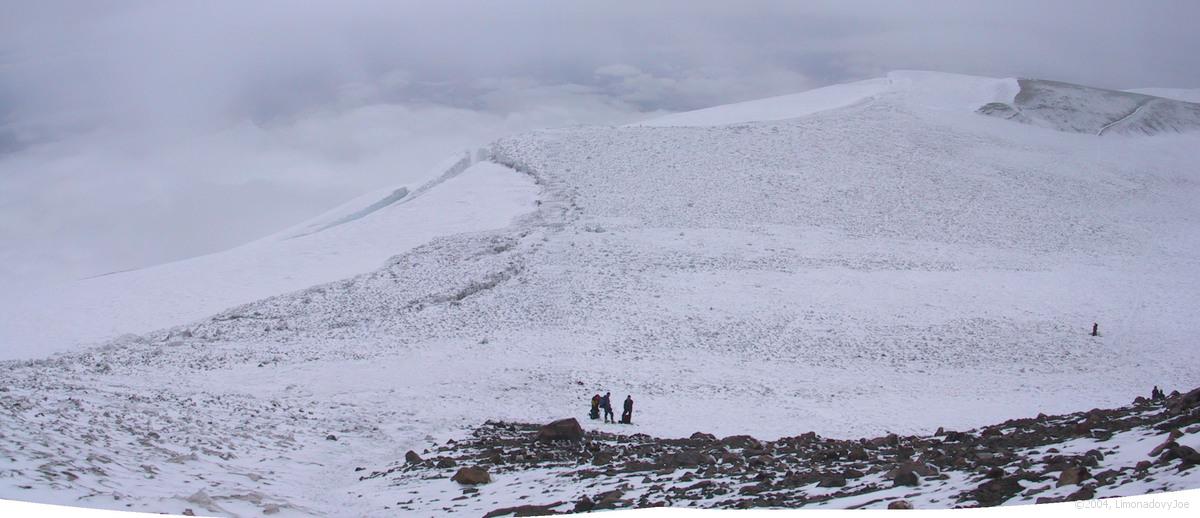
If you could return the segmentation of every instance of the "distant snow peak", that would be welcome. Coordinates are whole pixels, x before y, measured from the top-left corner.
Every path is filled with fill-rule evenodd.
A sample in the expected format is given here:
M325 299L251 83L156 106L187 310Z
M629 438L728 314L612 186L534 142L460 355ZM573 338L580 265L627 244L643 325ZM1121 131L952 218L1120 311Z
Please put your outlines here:
M978 108L981 114L1060 131L1101 135L1154 135L1164 133L1181 133L1200 129L1200 104L1133 92L1109 90L1049 80L1020 79L1020 90L1011 103L993 102Z

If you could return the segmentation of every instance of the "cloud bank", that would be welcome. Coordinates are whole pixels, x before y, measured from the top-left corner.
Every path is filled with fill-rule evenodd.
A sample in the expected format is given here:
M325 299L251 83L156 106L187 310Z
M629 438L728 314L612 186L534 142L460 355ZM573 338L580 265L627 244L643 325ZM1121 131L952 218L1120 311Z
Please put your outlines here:
M1196 2L1026 1L984 5L960 1L756 2L681 1L651 2L450 1L437 3L354 0L340 2L50 1L7 4L0 26L0 279L75 278L221 250L285 227L367 190L414 179L444 157L510 132L575 124L618 124L664 112L692 109L876 76L897 68L931 69L995 76L1042 77L1116 88L1151 86L1200 87L1200 69L1192 52L1200 42L1190 23L1200 17Z

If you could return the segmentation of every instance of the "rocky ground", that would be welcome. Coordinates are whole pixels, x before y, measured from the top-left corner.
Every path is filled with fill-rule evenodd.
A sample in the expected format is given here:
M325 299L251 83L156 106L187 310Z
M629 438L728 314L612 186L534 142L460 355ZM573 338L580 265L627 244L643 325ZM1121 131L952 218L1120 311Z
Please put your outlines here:
M525 516L623 508L674 506L714 508L803 507L968 507L1069 501L1193 488L1200 456L1190 445L1200 430L1200 388L1185 394L1174 393L1161 402L1138 398L1133 405L1053 416L1039 415L966 431L939 430L933 436L885 436L852 440L827 439L811 432L768 442L744 435L719 438L701 431L682 439L655 438L644 434L623 435L599 431L584 431L573 418L545 425L487 422L461 440L452 440L422 453L412 452L392 466L375 470L361 468L363 484L383 484L401 497L391 509L408 510L478 511L488 516Z

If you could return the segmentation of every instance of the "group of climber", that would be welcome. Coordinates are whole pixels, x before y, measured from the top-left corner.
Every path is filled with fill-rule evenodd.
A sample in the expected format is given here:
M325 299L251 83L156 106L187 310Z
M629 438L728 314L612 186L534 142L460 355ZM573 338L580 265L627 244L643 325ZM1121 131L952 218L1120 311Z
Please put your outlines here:
M594 420L600 419L602 410L605 423L613 422L614 423L618 422L614 418L611 402L611 393L607 392L604 396L600 396L597 392L591 399L591 407L589 417ZM632 397L628 395L624 402L622 417L618 423L625 424L632 424L633 402Z
M1156 385L1152 388L1152 392L1151 401L1161 401L1166 399L1165 393Z

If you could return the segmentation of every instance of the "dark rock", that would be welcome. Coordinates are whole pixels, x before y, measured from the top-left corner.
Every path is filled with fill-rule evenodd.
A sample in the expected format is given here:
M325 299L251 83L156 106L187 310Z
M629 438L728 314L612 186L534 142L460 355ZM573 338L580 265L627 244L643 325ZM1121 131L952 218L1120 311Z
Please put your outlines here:
M720 440L721 444L731 448L761 450L763 449L761 442L751 436L745 435L728 436Z
M1086 468L1081 466L1071 466L1062 470L1057 483L1057 487L1061 487L1067 485L1077 484L1086 479L1090 478L1090 474Z
M1107 485L1115 480L1120 473L1119 471L1111 469L1103 471L1093 476L1099 486Z
M1144 460L1139 462L1135 466L1135 470L1141 472L1147 471L1153 464L1149 461Z
M700 432L695 432L688 438L694 441L713 442L717 442L717 438L711 434Z
M405 453L405 459L406 463L413 464L421 463L424 460L414 451L411 450Z
M326 436L326 440L331 441L336 441L338 440L336 436L332 434L330 434Z
M471 485L486 484L491 482L491 478L488 472L481 468L461 467L451 479L453 481L465 485Z
M1194 464L1200 464L1200 454L1196 450L1189 446L1176 444L1172 451L1174 457Z
M1161 455L1164 451L1168 451L1178 444L1174 441L1183 435L1177 430L1172 430L1169 434L1167 440L1152 449L1148 454L1151 457L1156 457Z
M920 486L920 480L917 474L911 471L903 470L892 477L893 486Z
M541 427L537 433L536 440L541 441L578 441L582 439L584 434L582 427L575 418L568 418L555 421Z
M886 436L873 438L868 441L867 443L876 448L887 446L895 446L899 444L899 439L897 435L893 433Z
M599 452L596 452L591 459L591 464L599 466L606 465L611 463L614 457L614 455L610 452L603 451Z
M775 459L770 455L763 454L752 457L748 460L748 465L754 467L760 467L770 465L774 463Z
M555 503L543 505L525 505L499 509L494 510L485 514L483 518L493 518L511 515L515 517L522 517L543 516L561 514L551 510L555 507L562 505L562 502L555 502Z
M887 508L894 510L909 510L913 509L912 504L905 500L896 500L889 503Z
M624 502L620 499L625 493L621 490L612 490L599 494L595 499L593 509L597 510L604 509L612 509Z
M822 478L818 484L818 487L826 488L845 487L847 484L847 479L843 477L834 475Z
M989 479L974 490L968 492L968 495L973 498L982 506L995 506L1001 504L1020 493L1023 489L1020 483L1021 477L1015 476L1009 476L996 479Z
M595 506L594 502L587 496L585 495L578 500L573 508L573 512L578 513L588 512L593 510Z
M453 467L457 466L457 462L451 458L443 457L439 457L436 462L436 467L444 469Z
M1072 501L1089 500L1095 498L1095 492L1093 488L1088 486L1085 486L1066 497L1065 501Z
M688 468L694 468L703 465L710 465L716 462L712 456L696 450L684 450L660 457L658 464L666 466L676 466Z
M904 472L911 472L923 477L930 477L938 474L938 470L932 466L924 463L912 462L907 462L902 464L901 464L888 473L888 477L893 479L898 475Z

